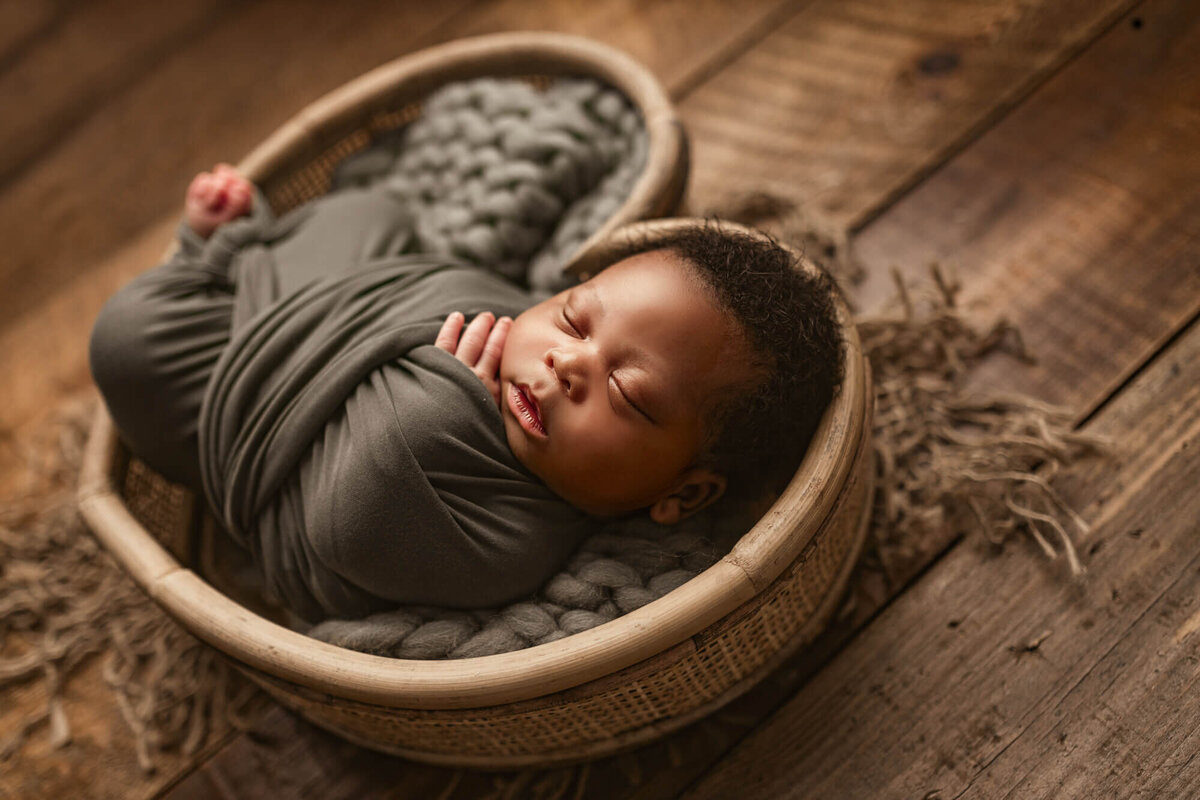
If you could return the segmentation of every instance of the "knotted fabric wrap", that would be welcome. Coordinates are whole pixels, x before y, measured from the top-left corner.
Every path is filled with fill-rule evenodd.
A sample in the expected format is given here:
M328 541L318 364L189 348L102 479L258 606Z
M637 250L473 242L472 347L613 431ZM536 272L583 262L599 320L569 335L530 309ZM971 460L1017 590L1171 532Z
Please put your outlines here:
M244 236L238 249L226 251L238 288L232 339L214 368L203 403L199 429L201 470L207 499L226 529L261 565L268 589L302 617L359 616L404 602L478 608L513 600L535 591L581 540L586 521L523 468L509 450L499 410L480 380L453 356L431 345L448 312L517 314L531 302L526 294L493 274L437 256L400 256L371 262L278 297L280 281L262 277L278 273L271 249ZM295 224L287 217L278 225L260 215L242 222L243 233L258 227L266 238Z

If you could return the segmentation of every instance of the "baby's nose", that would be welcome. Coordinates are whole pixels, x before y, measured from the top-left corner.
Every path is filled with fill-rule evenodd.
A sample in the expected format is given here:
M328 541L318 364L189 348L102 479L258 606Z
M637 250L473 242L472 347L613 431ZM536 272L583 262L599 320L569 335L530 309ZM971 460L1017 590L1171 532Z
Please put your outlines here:
M568 396L573 400L582 400L587 387L587 354L581 352L576 348L564 348L549 351L547 355L547 364L553 372Z

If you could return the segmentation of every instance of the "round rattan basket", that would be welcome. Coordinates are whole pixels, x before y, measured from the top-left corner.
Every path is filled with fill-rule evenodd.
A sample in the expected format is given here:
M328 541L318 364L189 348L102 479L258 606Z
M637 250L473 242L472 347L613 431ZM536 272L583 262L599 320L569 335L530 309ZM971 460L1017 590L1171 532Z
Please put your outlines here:
M844 384L823 418L809 451L782 495L723 559L675 591L614 621L555 642L505 654L459 660L411 661L367 655L318 642L256 613L215 588L193 568L196 531L211 521L191 493L162 479L127 453L101 405L91 431L79 491L80 509L96 535L118 562L167 613L227 657L275 698L324 728L365 746L434 763L496 768L557 764L597 757L644 743L705 715L745 691L822 629L838 603L865 536L872 476L870 445L872 402L869 372L848 310L838 302L847 343ZM669 102L652 76L621 53L585 40L552 34L506 34L450 43L385 65L320 100L291 120L239 165L281 211L326 191L330 172L340 159L369 143L372 133L402 125L420 113L420 99L446 82L484 75L544 76L572 74L596 75L623 92L641 109L650 137L650 157L628 201L576 254L571 267L580 272L604 268L626 235L650 238L691 220L663 220L618 226L669 212L679 200L686 174L686 152L680 127Z

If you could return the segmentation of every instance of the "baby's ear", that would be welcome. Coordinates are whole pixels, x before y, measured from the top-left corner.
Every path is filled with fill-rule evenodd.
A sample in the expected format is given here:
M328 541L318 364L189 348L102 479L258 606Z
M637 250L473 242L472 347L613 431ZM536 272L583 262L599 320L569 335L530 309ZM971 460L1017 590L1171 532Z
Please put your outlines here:
M650 508L650 516L653 521L662 525L673 525L716 501L725 492L726 480L724 476L706 468L695 467L687 470L680 476L673 490L656 501Z

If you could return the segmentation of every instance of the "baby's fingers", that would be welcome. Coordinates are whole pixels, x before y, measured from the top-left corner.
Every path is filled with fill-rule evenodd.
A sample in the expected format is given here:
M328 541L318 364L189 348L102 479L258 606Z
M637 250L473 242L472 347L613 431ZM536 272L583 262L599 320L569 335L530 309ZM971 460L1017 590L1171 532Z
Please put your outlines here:
M477 375L486 380L494 377L498 370L505 342L512 324L511 318L502 317L494 325L484 345L482 354L474 368Z
M463 363L473 368L475 367L483 351L494 322L494 315L490 312L483 312L476 316L467 327L460 340L455 355Z
M447 318L440 330L435 340L435 346L452 354L456 353L459 338L464 322L464 315L460 312L452 312Z

